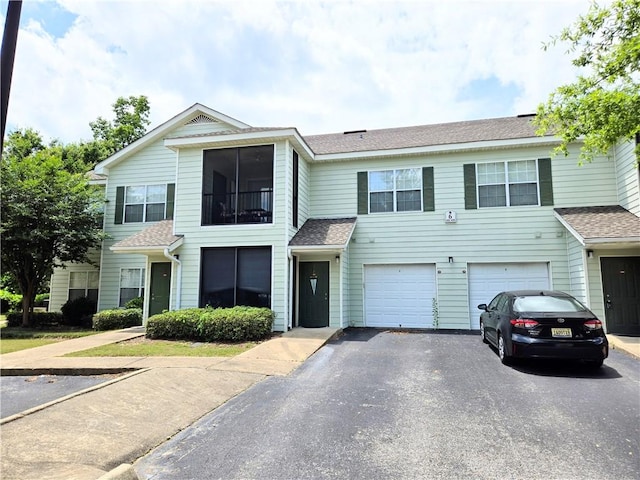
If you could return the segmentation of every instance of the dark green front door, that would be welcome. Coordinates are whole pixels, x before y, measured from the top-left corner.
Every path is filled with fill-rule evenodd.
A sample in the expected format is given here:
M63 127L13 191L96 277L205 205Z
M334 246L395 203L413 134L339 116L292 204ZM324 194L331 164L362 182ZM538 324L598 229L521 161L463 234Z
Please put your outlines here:
M171 280L171 262L164 262L160 263L151 263L151 278L149 312L149 316L157 314L169 309L169 304Z
M329 326L329 262L299 262L299 326L308 328L325 327Z
M607 333L640 336L640 257L602 257L601 265Z

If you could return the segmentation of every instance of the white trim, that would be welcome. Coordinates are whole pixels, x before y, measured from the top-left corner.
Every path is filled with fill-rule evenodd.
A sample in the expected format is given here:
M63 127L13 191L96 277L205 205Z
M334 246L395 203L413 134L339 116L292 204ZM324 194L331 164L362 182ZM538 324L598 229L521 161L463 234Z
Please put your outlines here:
M582 246L586 246L584 238L561 216L558 212L554 210L554 215L559 222L571 233Z
M244 132L240 130L234 133L205 135L198 136L166 138L164 140L164 146L172 149L202 147L202 150L216 148L225 148L227 144L241 142L250 143L252 147L254 141L260 140L264 143L275 143L279 141L286 140L290 141L293 145L298 147L298 155L303 150L312 161L315 155L295 128L285 129L267 130L248 132ZM225 145L214 146L218 144L223 144Z

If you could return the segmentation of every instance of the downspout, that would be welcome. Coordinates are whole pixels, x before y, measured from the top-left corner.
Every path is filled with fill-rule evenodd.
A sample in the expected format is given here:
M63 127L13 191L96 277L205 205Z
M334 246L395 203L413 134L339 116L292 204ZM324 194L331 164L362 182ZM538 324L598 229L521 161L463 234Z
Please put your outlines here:
M286 304L287 312L287 325L285 326L286 330L291 330L292 326L294 301L293 297L294 293L294 286L292 282L291 283L293 272L293 257L291 247L287 247L287 262L288 270L286 278L286 286L285 290L287 293L287 300Z
M169 248L165 246L164 253L163 251L165 257L177 265L176 276L176 288L175 309L178 310L181 308L181 283L182 269L182 265L179 259L175 256L169 253Z

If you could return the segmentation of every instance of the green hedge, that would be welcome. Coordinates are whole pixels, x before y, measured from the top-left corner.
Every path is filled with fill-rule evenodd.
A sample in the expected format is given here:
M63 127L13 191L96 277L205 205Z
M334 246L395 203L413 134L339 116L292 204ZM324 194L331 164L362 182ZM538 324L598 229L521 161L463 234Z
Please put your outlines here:
M239 306L231 308L195 308L166 312L152 316L147 320L146 337L153 339L170 339L208 342L225 341L237 342L263 339L268 337L272 330L275 313L267 308Z
M36 312L30 313L31 327L45 327L65 325L65 319L62 313L58 312ZM7 315L7 325L10 327L17 327L22 325L22 311L18 312L9 312Z
M6 290L0 289L0 313L5 313L17 310L21 308L22 298L22 294L16 294Z
M130 309L122 309L104 310L93 315L93 328L100 331L107 330L111 330L127 328L142 325L142 309L132 308Z

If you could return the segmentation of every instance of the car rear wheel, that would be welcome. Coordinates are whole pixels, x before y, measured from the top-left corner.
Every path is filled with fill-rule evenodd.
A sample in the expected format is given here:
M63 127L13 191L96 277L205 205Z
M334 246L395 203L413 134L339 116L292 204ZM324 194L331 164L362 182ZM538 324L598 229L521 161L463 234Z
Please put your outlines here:
M501 361L504 365L508 365L510 363L511 359L506 350L507 350L503 336L500 334L498 334L498 354Z
M480 321L480 334L482 342L486 344L488 341L486 337L484 325L482 321Z

